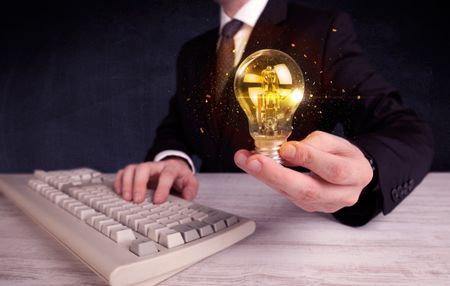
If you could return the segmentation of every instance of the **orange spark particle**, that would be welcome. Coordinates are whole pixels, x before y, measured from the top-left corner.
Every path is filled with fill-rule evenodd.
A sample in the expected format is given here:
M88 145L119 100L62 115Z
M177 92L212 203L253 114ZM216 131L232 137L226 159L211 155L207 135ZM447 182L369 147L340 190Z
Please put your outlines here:
M203 135L204 131L202 127L201 128L200 126L200 131Z
M337 29L336 28L332 28L332 32L337 32Z
M296 46L295 43L291 43L291 47L295 47Z

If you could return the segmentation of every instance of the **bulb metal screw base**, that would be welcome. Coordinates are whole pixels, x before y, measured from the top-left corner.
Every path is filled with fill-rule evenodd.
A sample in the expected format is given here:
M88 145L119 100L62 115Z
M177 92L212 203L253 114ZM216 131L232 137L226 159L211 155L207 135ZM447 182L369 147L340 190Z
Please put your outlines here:
M274 145L270 147L256 147L255 149L256 153L261 154L270 158L280 164L283 164L283 160L282 159L279 155L279 152L278 152L281 146L282 145Z

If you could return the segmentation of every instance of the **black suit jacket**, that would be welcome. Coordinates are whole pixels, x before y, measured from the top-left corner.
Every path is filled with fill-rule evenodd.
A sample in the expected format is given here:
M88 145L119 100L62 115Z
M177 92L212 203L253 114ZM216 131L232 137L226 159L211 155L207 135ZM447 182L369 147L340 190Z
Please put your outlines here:
M294 117L292 134L288 140L300 140L315 129L331 133L338 124L342 124L346 138L375 160L377 172L371 184L363 191L357 204L341 210L334 214L337 219L350 225L363 225L382 210L387 215L423 178L430 167L432 159L432 135L429 126L411 111L402 106L400 97L396 89L374 72L357 43L350 16L342 13L318 11L277 0L271 0L267 5L255 26L246 47L242 60L255 51L268 48L280 50L290 55L302 68L305 78L305 96ZM198 155L202 161L201 172L240 172L233 162L233 154L240 148L254 149L253 141L248 132L248 123L234 96L232 79L228 83L221 97L222 101L217 109L214 104L214 73L215 55L218 33L218 28L192 39L181 48L177 64L177 88L175 96L171 100L169 113L158 128L155 140L147 155L147 160L152 160L158 152L168 149L174 149Z

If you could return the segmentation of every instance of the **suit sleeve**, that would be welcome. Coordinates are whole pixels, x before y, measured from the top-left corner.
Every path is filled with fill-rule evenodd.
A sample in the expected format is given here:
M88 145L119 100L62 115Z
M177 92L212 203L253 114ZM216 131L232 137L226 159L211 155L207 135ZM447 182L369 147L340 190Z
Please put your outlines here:
M351 19L347 14L336 14L331 23L325 45L323 60L323 73L322 84L330 97L337 99L339 110L339 120L343 124L346 137L374 161L376 170L372 181L362 192L358 202L354 206L341 209L333 215L343 223L356 226L365 224L381 211L386 214L392 211L422 180L430 168L433 154L433 140L430 127L411 110L404 107L398 91L389 84L373 70L356 42L356 38Z
M156 155L161 152L168 150L173 150L180 151L191 157L192 153L186 144L183 139L183 132L181 129L182 124L179 123L181 122L180 109L178 103L179 98L182 96L184 84L183 69L185 66L184 61L185 47L183 47L180 52L177 60L176 71L176 93L171 99L169 105L169 110L168 114L157 128L154 141L151 147L148 151L145 160L148 161L153 161Z

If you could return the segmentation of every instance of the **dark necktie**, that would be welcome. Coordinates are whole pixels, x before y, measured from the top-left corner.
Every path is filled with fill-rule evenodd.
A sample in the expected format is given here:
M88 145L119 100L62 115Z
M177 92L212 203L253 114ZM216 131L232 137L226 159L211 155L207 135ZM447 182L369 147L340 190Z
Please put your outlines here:
M220 41L219 46L217 51L216 74L216 103L219 99L220 95L224 89L225 85L231 76L232 71L234 67L235 49L233 37L239 30L242 26L243 22L235 19L226 24L222 29Z

